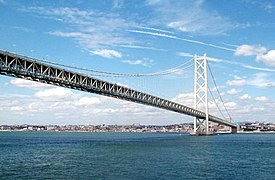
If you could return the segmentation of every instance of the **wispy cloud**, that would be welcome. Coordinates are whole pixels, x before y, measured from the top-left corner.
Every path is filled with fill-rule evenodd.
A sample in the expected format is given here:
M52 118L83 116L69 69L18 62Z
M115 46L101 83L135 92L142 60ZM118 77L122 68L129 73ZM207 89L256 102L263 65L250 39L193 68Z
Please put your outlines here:
M138 60L123 60L122 62L132 65L141 65L147 67L151 67L154 61L151 59L145 58L141 60L140 59Z
M228 60L219 58L211 57L207 56L208 61L219 63L222 63L229 64L242 67L247 69L260 71L269 72L275 72L275 69L259 67L252 66L247 64L237 62L232 60ZM193 57L194 55L190 54L192 53L184 52L180 52L176 54L179 56L188 57Z
M177 54L178 56L187 57L193 57L195 56L191 54L186 52L178 52Z
M176 34L174 32L161 29L151 27L137 26L138 27L134 27L136 28L148 30L159 32L172 34Z
M222 44L223 44L230 47L237 48L238 46L239 45L231 44L223 42Z
M129 48L138 49L144 49L158 51L166 51L168 50L162 49L161 49L153 47L142 46L136 45L119 45L119 47Z
M155 18L156 16L155 22L180 31L189 33L193 34L208 35L219 35L226 34L226 32L235 28L237 26L225 17L223 17L215 11L211 11L204 7L204 1L200 0L190 1L164 0L155 0L153 1L147 1L147 5L152 8L155 13Z
M103 49L100 49L96 50L91 50L90 53L96 55L97 55L108 58L121 58L122 56L123 55L119 52L114 50Z
M270 72L275 72L275 69L266 68L256 67L250 65L244 64L240 64L242 67L253 70L256 70Z
M29 32L34 32L34 30L24 27L20 26L14 26L4 25L0 25L0 27L12 29L20 31Z
M88 38L88 35L84 33L78 32L70 32L54 31L50 31L52 32L48 32L48 34L62 37L66 37L77 38Z
M261 71L270 72L275 72L275 69L267 68L257 67L242 63L237 62L232 60L228 60L224 59L211 57L207 57L208 59L209 60L213 62L219 62L227 64L229 64L238 66L248 69Z
M227 84L229 86L243 86L247 85L254 86L260 88L273 88L275 87L275 83L274 81L270 79L270 75L265 73L256 73L250 78L236 78L232 80L227 81L226 85Z
M54 20L57 20L62 23L70 27L71 31L66 30L69 28L64 29L54 30L47 32L51 35L63 37L72 38L79 44L81 48L85 48L90 50L101 49L108 49L114 46L124 45L128 45L132 44L137 41L130 37L126 36L123 30L137 25L134 23L129 22L117 14L109 12L104 12L93 10L81 10L77 8L61 7L54 8L38 7L25 7L21 9L23 12L35 14L42 18L45 16Z
M225 51L230 51L234 52L236 50L234 49L233 49L221 46L216 45L209 43L207 43L200 41L184 38L181 38L174 35L168 35L168 34L152 32L148 31L132 30L127 30L125 31L136 33L145 34L155 36L167 38L180 40L183 41L195 44L197 44L206 46L211 47L218 49L227 50Z
M113 8L118 9L122 8L124 4L124 1L122 0L114 0L113 3Z
M178 39L176 36L164 34L164 33L151 32L147 31L135 30L126 30L126 31L135 33L146 34L154 36L165 37L165 38Z
M252 78L247 80L247 84L250 85L255 86L261 88L274 88L275 86L275 80L274 82L271 78L270 80L270 75L266 73L256 73Z
M270 1L259 1L253 0L255 1L243 1L250 4L256 7L264 10L268 12L269 13L271 13L275 11L275 6L274 2Z

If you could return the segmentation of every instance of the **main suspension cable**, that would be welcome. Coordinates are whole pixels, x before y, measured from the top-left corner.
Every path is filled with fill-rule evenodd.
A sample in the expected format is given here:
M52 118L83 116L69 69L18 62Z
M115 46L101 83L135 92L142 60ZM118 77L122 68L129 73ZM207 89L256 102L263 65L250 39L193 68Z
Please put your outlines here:
M154 76L159 76L166 75L178 72L179 71L184 70L192 66L194 64L191 64L185 67L184 66L193 60L193 58L186 62L176 67L168 69L153 73L144 74L140 74L122 73L110 72L97 70L93 70L91 69L78 67L69 65L65 65L60 63L53 62L45 60L35 59L35 60L49 64L56 65L62 67L70 68L72 69L76 69L89 72L96 73L100 73L98 74L90 74L94 76L113 77L120 77L124 76L129 77L135 77ZM183 66L185 68L182 68Z
M31 57L23 55L15 54L17 56L24 58L31 59L31 60L45 63L58 66L63 67L80 70L83 71L95 73L90 75L96 76L113 77L124 77L122 76L130 77L135 77L154 76L159 76L166 75L178 72L178 71L186 69L192 66L194 64L183 67L194 59L193 58L180 65L173 68L168 69L157 72L144 74L135 73L137 74L125 73L107 72L108 71L95 70L86 68L78 67L70 65L65 65L60 63L48 61L49 60L44 60ZM3 52L7 53L8 52L4 51ZM15 53L10 53L13 54ZM0 50L1 51L3 50Z

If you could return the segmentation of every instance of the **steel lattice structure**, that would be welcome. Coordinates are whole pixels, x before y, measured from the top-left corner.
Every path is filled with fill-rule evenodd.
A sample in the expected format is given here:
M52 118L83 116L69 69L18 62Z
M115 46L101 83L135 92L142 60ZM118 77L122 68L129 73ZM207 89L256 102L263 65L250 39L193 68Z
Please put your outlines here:
M194 109L198 110L201 105L201 109L205 112L206 116L205 118L201 119L198 117L194 117L194 134L209 134L209 128L208 101L208 83L207 64L207 60L206 55L205 53L203 57L194 56L194 61L195 64L194 69Z
M21 78L33 81L55 85L87 92L111 97L129 101L146 105L152 106L179 113L184 114L202 119L205 119L206 115L204 112L182 105L178 103L163 99L159 97L148 94L129 88L112 83L101 80L79 73L64 69L44 63L39 62L39 60L32 58L5 51L0 50L0 74L7 76L13 76L11 77ZM236 128L236 125L232 123L211 115L208 115L210 121L232 127L232 128Z

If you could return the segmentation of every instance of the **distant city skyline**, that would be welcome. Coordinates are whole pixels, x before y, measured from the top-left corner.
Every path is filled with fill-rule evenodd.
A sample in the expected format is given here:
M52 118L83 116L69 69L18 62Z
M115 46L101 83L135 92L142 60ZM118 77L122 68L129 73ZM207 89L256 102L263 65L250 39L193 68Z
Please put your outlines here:
M275 12L275 2L266 0L260 1L211 1L197 0L193 1L159 0L131 1L117 0L75 1L71 2L63 1L20 1L0 0L1 18L0 32L1 34L0 49L72 66L83 67L90 69L121 73L153 73L176 67L187 62L187 66L193 63L189 61L196 54L200 56L206 53L217 84L229 112L234 121L238 122L247 121L275 122L274 114L275 102L275 48L274 44ZM168 124L191 123L194 118L155 108L110 98L54 86L4 76L0 76L0 124L131 124L135 123L163 125ZM99 78L172 100L193 108L193 66L170 75L153 77L97 77ZM210 114L221 116L210 96ZM209 78L209 84L218 104L222 104L213 83Z

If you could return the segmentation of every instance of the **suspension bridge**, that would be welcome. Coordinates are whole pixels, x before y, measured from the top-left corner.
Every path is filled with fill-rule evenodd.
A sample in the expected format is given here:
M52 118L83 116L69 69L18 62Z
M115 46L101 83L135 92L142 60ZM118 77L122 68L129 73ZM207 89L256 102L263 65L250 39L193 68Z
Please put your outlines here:
M194 108L181 104L156 96L139 91L120 85L95 78L95 76L138 76L136 77L144 76L165 75L177 71L179 67L184 66L181 65L168 71L164 71L148 74L132 74L108 72L93 70L88 70L98 74L88 75L70 70L67 68L72 68L71 66L59 64L22 55L15 53L0 50L0 74L17 78L21 78L29 80L68 88L111 97L155 107L183 114L194 117L194 135L206 135L210 134L208 121L231 127L231 132L234 133L237 131L237 126L233 123L228 121L224 118L219 118L208 113L208 93L209 89L208 85L207 60L206 55L201 57L194 56L195 68L194 101ZM87 69L75 67L76 69L83 70L87 70Z

